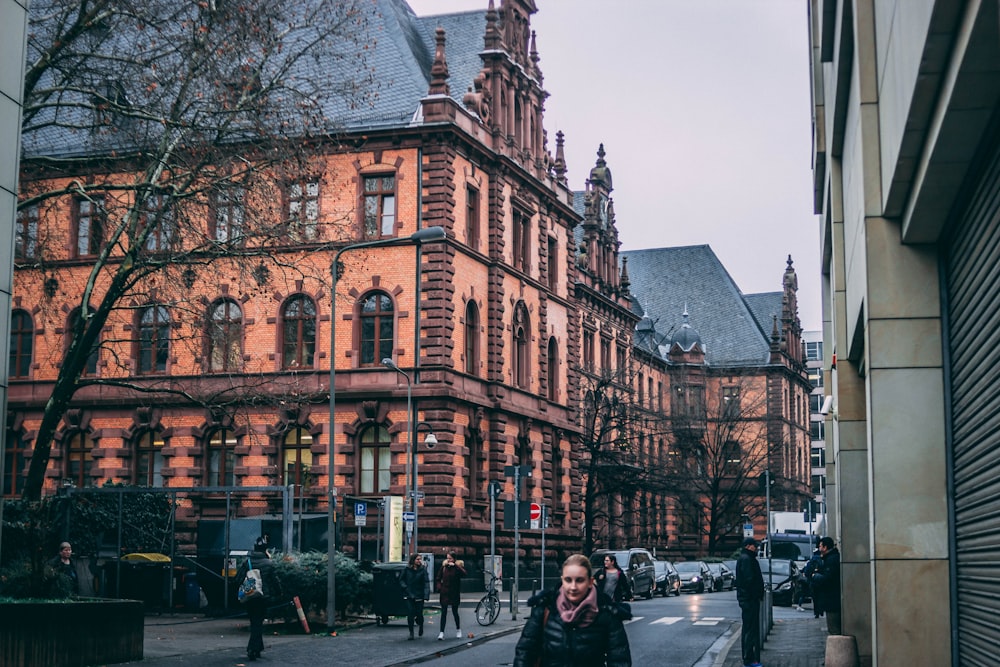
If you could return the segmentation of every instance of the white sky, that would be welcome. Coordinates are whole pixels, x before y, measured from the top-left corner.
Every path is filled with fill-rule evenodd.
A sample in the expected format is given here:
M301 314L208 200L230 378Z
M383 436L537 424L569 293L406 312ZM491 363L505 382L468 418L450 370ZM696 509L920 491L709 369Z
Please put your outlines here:
M544 114L550 149L554 154L556 130L565 132L569 187L580 190L595 161L598 145L603 141L614 180L615 213L623 250L709 244L745 293L779 291L787 256L791 253L799 280L799 311L804 330L821 328L818 222L812 208L808 27L805 0L536 0L539 11L532 18L545 88L550 94ZM486 8L489 0L407 0L420 16Z

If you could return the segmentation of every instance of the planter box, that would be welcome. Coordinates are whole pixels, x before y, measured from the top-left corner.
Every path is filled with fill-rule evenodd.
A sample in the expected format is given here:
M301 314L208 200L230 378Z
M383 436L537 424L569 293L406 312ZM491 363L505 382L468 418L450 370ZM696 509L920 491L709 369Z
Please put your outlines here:
M0 665L7 667L32 667L42 665L49 667L80 667L118 663L143 659L144 614L142 603L137 601L99 600L84 600L53 603L12 603L0 604Z

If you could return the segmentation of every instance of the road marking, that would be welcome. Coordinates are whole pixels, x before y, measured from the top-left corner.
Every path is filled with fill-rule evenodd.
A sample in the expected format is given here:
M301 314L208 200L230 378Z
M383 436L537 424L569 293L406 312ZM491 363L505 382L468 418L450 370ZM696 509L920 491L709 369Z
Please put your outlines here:
M699 621L695 621L692 625L701 626L714 626L725 619L722 617L704 617Z
M680 621L683 620L683 617L663 617L658 619L651 622L650 624L656 624L671 625Z
M644 619L644 617L634 617L624 622L623 624L629 624Z

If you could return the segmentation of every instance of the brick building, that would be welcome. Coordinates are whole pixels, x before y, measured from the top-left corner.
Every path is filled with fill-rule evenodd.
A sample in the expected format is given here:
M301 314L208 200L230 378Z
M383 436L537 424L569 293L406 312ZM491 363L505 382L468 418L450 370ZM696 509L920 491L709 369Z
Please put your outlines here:
M81 381L55 434L44 483L47 494L66 484L87 488L109 480L185 490L178 519L185 540L195 542L196 520L229 512L219 495L198 488L294 486L297 507L306 515L325 515L330 481L329 443L333 433L335 485L344 499L404 496L410 485L409 442L416 446L420 550L456 548L477 559L488 552L490 533L489 481L501 482L501 500L514 498L505 467L528 467L521 498L548 506L550 522L545 545L556 558L579 549L586 520L583 497L593 474L582 445L588 383L614 375L616 388L646 415L641 425L616 433L613 466L661 472L675 467L678 405L702 409L701 423L739 386L759 407L742 459L756 451L755 478L767 466L777 474L776 502L797 508L808 492L808 393L796 306L797 284L789 261L781 292L743 296L708 248L639 251L620 258L611 177L603 146L582 192L567 183L561 132L551 153L543 123L545 93L531 21L534 0L507 0L485 11L417 18L402 0L379 0L375 21L382 36L366 54L381 92L365 112L344 112L338 143L316 150L297 173L272 173L252 190L216 188L198 199L177 233L145 238L143 256L156 258L170 243L230 242L235 223L281 222L280 239L252 257L240 253L153 272L122 298L81 358ZM81 293L99 301L117 257L86 291L111 221L151 206L132 192L98 199L93 188L121 165L96 161L77 177L54 176L36 163L22 171L22 190L64 188L66 195L21 208L13 312L6 493L18 494L46 404L56 384L84 306ZM698 491L681 503L676 476L649 474L644 484L602 488L603 517L593 517L595 542L636 543L697 553L708 549ZM727 517L760 512L759 489L745 487ZM235 511L276 512L275 499L261 494L241 498ZM540 556L538 532L525 532L521 544L529 561ZM362 529L362 556L375 556L375 525ZM436 225L446 230L446 240L406 243ZM514 536L501 528L497 545L509 554ZM693 277L683 291L672 270ZM420 442L428 431L438 440L432 449ZM336 406L330 407L330 380L335 374ZM334 257L340 257L336 282L330 272Z

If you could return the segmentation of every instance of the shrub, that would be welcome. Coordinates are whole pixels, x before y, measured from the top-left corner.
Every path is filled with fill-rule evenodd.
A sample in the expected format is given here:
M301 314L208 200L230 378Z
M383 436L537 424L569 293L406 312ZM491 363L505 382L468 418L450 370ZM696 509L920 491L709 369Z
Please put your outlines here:
M327 553L312 551L309 552L276 554L273 559L275 576L279 587L278 599L288 600L297 595L305 611L324 612L327 605ZM335 555L336 577L336 594L337 610L342 616L347 610L361 612L370 608L372 603L372 575L359 569L358 563L338 551Z

